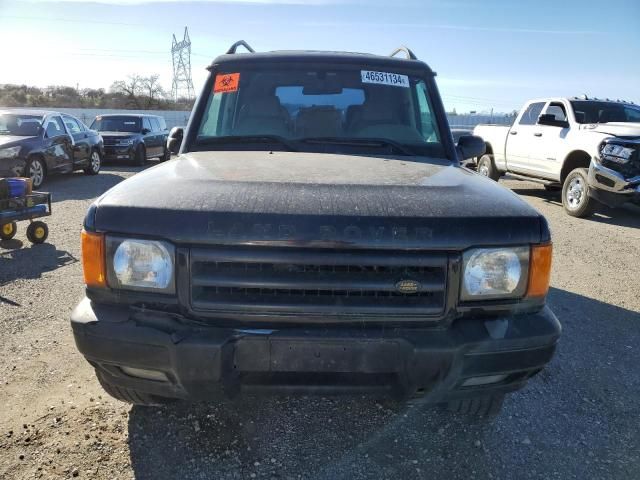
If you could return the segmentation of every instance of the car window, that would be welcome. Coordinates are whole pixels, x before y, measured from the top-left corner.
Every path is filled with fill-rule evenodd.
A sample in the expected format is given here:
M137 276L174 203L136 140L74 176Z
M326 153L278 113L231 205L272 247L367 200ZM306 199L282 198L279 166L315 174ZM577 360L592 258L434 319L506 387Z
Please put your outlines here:
M157 119L159 123L160 129L162 131L168 130L167 129L167 128L165 120L163 117L158 117Z
M62 121L60 117L54 116L49 119L46 129L46 136L49 138L53 138L62 135L67 134L63 126Z
M43 118L39 115L35 115L16 113L0 113L0 135L33 136L38 135Z
M146 129L150 131L153 131L151 124L148 117L143 117L143 124L142 122L143 129Z
M434 123L432 114L427 95L426 87L423 83L421 87L416 89L416 94L419 108L417 112L418 116L418 123L420 131L425 141L429 142L438 141L437 136L437 130Z
M629 122L640 122L640 109L636 108L625 107L625 116Z
M545 104L544 102L536 102L530 104L525 111L522 116L519 122L520 125L535 125L540 115Z
M151 130L155 132L161 131L160 130L160 126L157 118L153 117L149 117L149 121L150 121L152 127Z
M91 126L92 129L102 132L108 132L112 131L117 132L123 132L138 133L141 129L141 122L139 117L121 116L97 116Z
M82 132L82 129L78 122L73 118L68 116L63 116L64 123L67 129L67 131L71 134L77 134Z
M567 121L567 116L565 108L563 104L558 102L555 102L550 104L546 111L546 114L554 115L556 120L561 121Z
M341 69L293 66L221 73L215 76L213 89L201 118L196 142L199 148L217 149L216 137L274 136L294 142L298 149L313 151L318 141L327 140L326 148L332 148L330 141L343 140L355 150L371 151L365 140L375 140L395 143L427 156L444 156L427 82L418 75L407 75L400 71L384 72L371 71L357 64Z
M579 100L575 101L571 101L577 123L590 124L616 122L636 122L640 120L640 107L611 101L590 101Z

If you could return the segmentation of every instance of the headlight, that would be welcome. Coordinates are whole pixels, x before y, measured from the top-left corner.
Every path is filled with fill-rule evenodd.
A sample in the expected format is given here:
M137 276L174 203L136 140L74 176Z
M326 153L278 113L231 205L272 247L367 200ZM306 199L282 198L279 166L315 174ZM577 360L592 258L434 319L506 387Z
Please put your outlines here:
M21 149L21 147L19 146L13 146L15 147L4 148L0 149L0 159L4 159L13 158L18 156Z
M636 149L625 147L622 145L610 143L607 143L602 146L601 150L601 154L602 158L618 163L627 163L634 153Z
M107 279L110 287L117 288L140 290L152 289L161 293L171 293L175 292L174 281L174 247L166 242L136 239L129 239L107 236L106 242L107 258Z
M460 300L478 300L523 297L527 286L529 259L529 247L506 248L473 249L464 253L463 260L463 271Z

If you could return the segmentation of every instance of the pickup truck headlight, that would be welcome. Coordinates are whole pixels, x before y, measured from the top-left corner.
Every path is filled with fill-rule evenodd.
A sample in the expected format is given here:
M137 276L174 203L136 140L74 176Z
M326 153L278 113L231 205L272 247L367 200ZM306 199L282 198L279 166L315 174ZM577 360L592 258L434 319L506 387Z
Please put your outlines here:
M0 148L0 159L5 159L14 158L18 156L20 152L21 148L20 146L13 146L15 147L4 148Z
M510 298L516 298L524 296L527 286L529 267L529 257L530 247L521 247L497 248L481 248L469 250L463 254L463 272L460 298L467 301Z
M635 152L635 149L612 143L607 143L602 145L601 150L601 158L609 160L618 163L624 164L628 162Z
M115 288L139 290L151 290L161 293L171 293L175 292L174 279L174 260L175 254L174 247L166 242L140 239L126 239L117 237L107 236L106 241L107 275L107 282L110 287Z

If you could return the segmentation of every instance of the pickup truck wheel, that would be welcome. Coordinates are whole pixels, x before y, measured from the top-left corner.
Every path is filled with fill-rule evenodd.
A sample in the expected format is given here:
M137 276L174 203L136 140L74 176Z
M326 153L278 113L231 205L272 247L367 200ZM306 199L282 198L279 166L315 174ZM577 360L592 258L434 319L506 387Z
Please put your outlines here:
M477 171L480 175L490 178L495 181L498 181L501 176L500 172L497 169L490 155L484 154L478 162Z
M446 404L447 410L454 413L469 415L477 417L491 417L495 416L501 411L505 395L503 394L497 394L493 395L481 396L478 397L451 401Z
M99 382L102 387L109 395L118 400L128 403L141 406L160 406L175 402L175 399L166 398L150 394L133 389L117 386L110 383L101 372L96 370L96 375Z
M590 216L595 212L597 205L595 200L589 196L588 173L588 169L584 168L577 168L569 173L564 182L562 192L562 201L564 209L571 216L582 218Z

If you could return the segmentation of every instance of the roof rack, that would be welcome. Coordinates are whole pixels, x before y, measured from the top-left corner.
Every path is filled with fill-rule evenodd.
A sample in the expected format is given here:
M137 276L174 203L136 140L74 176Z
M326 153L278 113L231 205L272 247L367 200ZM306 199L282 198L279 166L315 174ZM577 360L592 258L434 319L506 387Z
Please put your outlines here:
M236 54L237 48L241 46L245 48L248 52L253 53L255 53L255 51L246 41L242 40L235 42L228 50L225 54Z
M393 51L389 56L392 57L396 56L398 53L403 52L406 54L406 58L409 59L413 60L417 60L417 57L408 47L402 46Z

